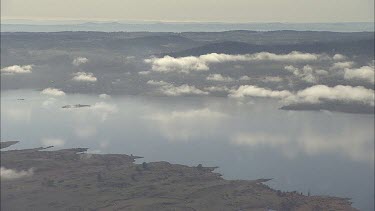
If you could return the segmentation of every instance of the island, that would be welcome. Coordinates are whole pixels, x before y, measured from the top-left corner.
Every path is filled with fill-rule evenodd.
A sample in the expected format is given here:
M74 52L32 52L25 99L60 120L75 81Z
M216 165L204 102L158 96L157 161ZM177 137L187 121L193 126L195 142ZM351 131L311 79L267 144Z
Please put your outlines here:
M86 107L90 107L90 105L80 104L76 104L74 105L66 105L61 107L64 108L79 108Z

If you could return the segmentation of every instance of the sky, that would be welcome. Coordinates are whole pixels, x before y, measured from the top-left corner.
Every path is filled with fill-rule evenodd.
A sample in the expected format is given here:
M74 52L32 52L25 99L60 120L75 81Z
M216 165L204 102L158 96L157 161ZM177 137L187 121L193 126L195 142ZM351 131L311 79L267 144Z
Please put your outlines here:
M31 20L79 20L112 21L160 21L183 22L235 22L239 23L248 22L357 22L374 22L374 0L203 0L189 0L185 1L179 0L68 0L1 0L1 16L2 20L20 19Z

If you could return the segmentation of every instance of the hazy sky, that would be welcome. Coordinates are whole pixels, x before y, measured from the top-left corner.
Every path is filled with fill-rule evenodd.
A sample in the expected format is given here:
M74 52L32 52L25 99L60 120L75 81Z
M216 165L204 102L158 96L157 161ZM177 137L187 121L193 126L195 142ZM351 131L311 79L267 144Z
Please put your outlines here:
M77 0L1 0L1 15L3 19L48 19L57 20L61 19L88 20L131 20L188 21L247 22L374 22L374 0L184 0Z

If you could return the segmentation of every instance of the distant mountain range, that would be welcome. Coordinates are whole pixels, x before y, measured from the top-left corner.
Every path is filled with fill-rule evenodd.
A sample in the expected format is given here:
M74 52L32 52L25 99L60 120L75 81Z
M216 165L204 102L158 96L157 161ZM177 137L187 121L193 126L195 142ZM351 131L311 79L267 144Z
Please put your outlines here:
M63 22L49 21L45 22L31 21L12 21L2 20L1 29L2 32L46 32L69 31L96 31L111 32L120 31L133 32L138 31L161 32L188 32L192 31L209 32L215 32L233 30L242 30L265 31L284 30L307 31L322 31L345 32L360 32L365 31L370 32L374 31L374 22L342 23L199 23L152 22L86 22L82 23L76 22Z

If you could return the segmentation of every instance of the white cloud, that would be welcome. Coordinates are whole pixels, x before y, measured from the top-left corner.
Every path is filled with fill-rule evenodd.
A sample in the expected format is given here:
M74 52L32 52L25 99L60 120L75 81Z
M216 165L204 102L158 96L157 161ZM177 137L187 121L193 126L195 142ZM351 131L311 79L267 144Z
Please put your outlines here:
M291 65L287 65L289 66L285 66L284 69L294 74L295 75L299 75L300 73L300 72L299 68L295 67Z
M259 97L278 98L280 99L284 98L289 97L293 94L292 93L286 90L280 91L276 91L268 89L262 88L256 86L250 85L242 85L237 90L233 90L229 91L231 92L229 96L232 97L247 97L245 96L254 97Z
M297 77L306 82L311 83L317 83L317 75L324 75L328 74L328 72L324 70L317 70L313 69L310 65L306 65L301 69L298 68L291 65L287 66L285 66L284 69L290 72Z
M65 92L61 91L60 89L52 88L47 88L43 90L42 89L41 94L53 96L65 96Z
M231 89L229 96L239 98L248 96L249 97L257 97L274 98L281 99L285 104L302 103L309 103L314 104L321 103L325 101L340 101L346 103L359 103L371 106L374 106L374 90L365 88L360 86L355 87L349 86L338 85L334 87L329 87L325 85L316 85L299 91L295 93L293 93L287 90L277 91L279 90L272 90L251 85L244 85L236 89Z
M341 54L336 54L333 56L333 60L338 61L346 60L347 58L347 57Z
M175 58L170 56L166 56L162 58L156 58L144 59L145 63L151 64L151 70L159 72L170 72L174 71L186 73L190 71L205 71L209 70L209 65L216 63L232 62L236 62L243 61L241 62L264 61L289 62L301 62L314 61L325 58L328 56L317 54L303 53L294 51L288 54L276 54L267 52L263 52L252 54L237 55L221 54L213 53L199 56L199 57L192 56Z
M127 64L131 63L137 58L134 56L128 56L124 58L124 63Z
M22 74L31 73L32 71L33 65L28 65L20 66L18 65L15 65L11 66L5 67L1 69L1 73L10 74Z
M82 64L84 64L88 62L88 59L84 57L78 57L74 59L72 63L73 65L78 66Z
M179 86L175 86L174 84L163 81L159 81L150 80L146 83L154 86L158 86L158 91L164 95L171 96L194 95L207 95L210 93L201 90L199 89L194 86L192 86L185 84Z
M170 85L170 83L164 81L160 81L150 80L146 82L148 83L146 84L158 86Z
M49 146L61 147L65 145L65 140L57 138L45 138L41 140L42 145L46 147Z
M92 74L94 73L87 72L89 73L83 72L78 72L73 75L75 75L72 79L72 80L79 81L96 82L97 80L97 78Z
M228 76L224 76L220 74L211 74L205 78L207 79L205 80L215 81L226 82L230 82L234 81L234 79Z
M162 86L160 89L161 93L168 96L172 96L191 95L207 95L210 93L201 90L195 87L196 86L192 86L185 84L184 84L180 86L175 86L170 84L168 85Z
M250 77L245 75L246 76L242 76L238 79L241 81L245 81L250 80L252 79Z
M324 76L328 75L330 73L328 71L320 69L316 69L318 70L315 70L315 72L317 75Z
M224 86L212 86L210 87L205 87L204 90L206 90L210 92L229 92L230 90L228 87Z
M355 63L352 61L347 61L345 62L337 62L332 65L331 69L342 69L349 68L353 67Z
M355 79L357 79L370 82L370 83L374 83L375 77L374 70L374 66L363 66L357 69L345 69L344 72L344 78L348 80Z
M107 94L103 93L104 94L100 94L99 97L99 98L103 99L107 99L111 98L111 96Z
M8 169L4 167L1 167L0 170L0 176L1 180L13 180L27 177L31 177L34 173L33 167L28 170L27 171L23 170L19 171L11 169Z
M329 87L325 85L316 85L297 92L296 94L286 99L286 102L290 101L300 103L300 102L315 103L320 103L325 100L336 101L342 101L348 103L354 102L355 103L360 103L372 106L374 106L374 90L365 88L361 86L357 86L357 87L338 85L334 87Z
M201 61L200 58L194 57L193 56L176 58L168 56L166 56L162 58L156 58L146 59L145 62L152 65L152 71L165 72L177 71L184 72L188 72L191 70L201 71L205 71L209 69L209 68L205 62L206 61Z

